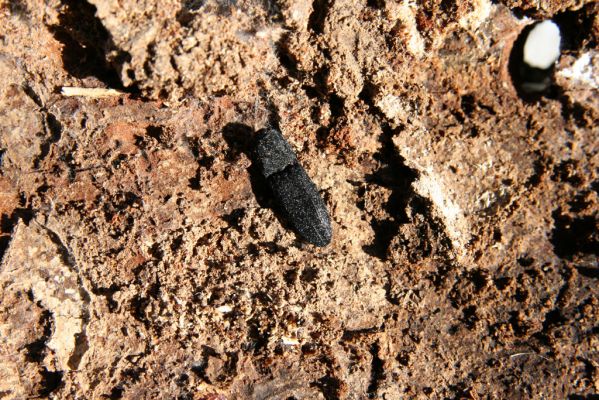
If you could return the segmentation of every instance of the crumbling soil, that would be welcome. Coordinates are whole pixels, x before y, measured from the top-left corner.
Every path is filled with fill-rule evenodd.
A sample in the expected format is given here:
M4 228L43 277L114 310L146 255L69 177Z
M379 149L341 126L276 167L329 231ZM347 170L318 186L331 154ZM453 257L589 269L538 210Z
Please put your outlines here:
M87 0L0 0L0 398L113 399L594 399L599 395L598 202L599 179L598 4L592 1L537 1L245 0ZM320 249L301 241L280 216L251 159L253 134L266 126L278 126L320 190L332 218L333 242ZM520 32L537 18L554 18L562 29L564 49L551 90L534 98L522 98L512 81L511 53ZM61 95L62 86L117 89L123 94L100 98Z

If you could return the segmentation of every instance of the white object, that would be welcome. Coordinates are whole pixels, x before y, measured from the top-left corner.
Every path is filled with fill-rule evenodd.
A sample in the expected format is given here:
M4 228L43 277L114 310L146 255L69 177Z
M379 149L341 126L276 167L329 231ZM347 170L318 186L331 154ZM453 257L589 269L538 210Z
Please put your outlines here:
M282 336L281 339L283 345L290 346L296 346L300 344L300 341L296 338L294 338L286 336Z
M216 309L219 313L224 314L229 313L233 311L232 307L228 305L223 305L216 308Z
M599 74L594 71L595 57L599 62L599 53L592 51L584 53L580 58L579 57L570 68L566 68L558 72L559 75L571 80L580 85L585 86L591 89L599 89ZM598 61L596 65L599 65Z
M558 26L549 19L535 25L528 35L524 47L524 62L533 67L543 69L548 69L556 62L560 55L561 34Z
M61 90L61 94L64 96L78 96L95 98L115 96L119 96L124 94L124 93L114 89L98 88L69 87L68 87L64 86Z

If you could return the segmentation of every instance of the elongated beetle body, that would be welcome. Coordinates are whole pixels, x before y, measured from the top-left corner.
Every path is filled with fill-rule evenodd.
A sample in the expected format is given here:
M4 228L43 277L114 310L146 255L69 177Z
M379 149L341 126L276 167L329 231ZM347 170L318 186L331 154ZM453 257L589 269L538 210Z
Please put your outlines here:
M305 240L317 246L323 247L331 243L332 233L329 215L324 202L319 193L317 188L298 161L296 156L289 144L277 129L266 129L258 133L255 146L254 157L259 166L260 170L271 190L279 210L297 233Z

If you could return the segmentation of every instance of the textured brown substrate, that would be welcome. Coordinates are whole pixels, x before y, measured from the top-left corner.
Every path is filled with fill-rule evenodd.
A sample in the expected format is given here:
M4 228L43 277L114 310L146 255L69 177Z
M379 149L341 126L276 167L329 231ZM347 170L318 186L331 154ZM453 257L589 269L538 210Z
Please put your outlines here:
M88 0L0 0L0 399L47 397L59 399L593 399L599 394L598 203L599 98L598 5L591 1L539 1L243 0ZM277 123L326 201L333 225L333 244L321 249L302 242L277 215L271 197L250 158L252 136L270 123ZM512 84L510 54L521 30L535 18L553 17L563 29L564 52L556 69L555 85L546 95L523 100ZM125 94L103 98L62 96L63 86L116 88Z

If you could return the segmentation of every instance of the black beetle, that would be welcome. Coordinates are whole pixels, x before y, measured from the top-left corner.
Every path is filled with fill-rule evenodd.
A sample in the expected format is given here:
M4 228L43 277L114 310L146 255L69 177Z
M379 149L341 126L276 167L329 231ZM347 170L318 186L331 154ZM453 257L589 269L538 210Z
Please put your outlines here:
M279 210L297 233L308 242L321 247L328 245L332 237L332 233L329 215L324 202L319 193L317 188L298 161L297 157L289 144L278 130L269 127L257 133L254 151L254 158L257 163L262 174L271 190Z

